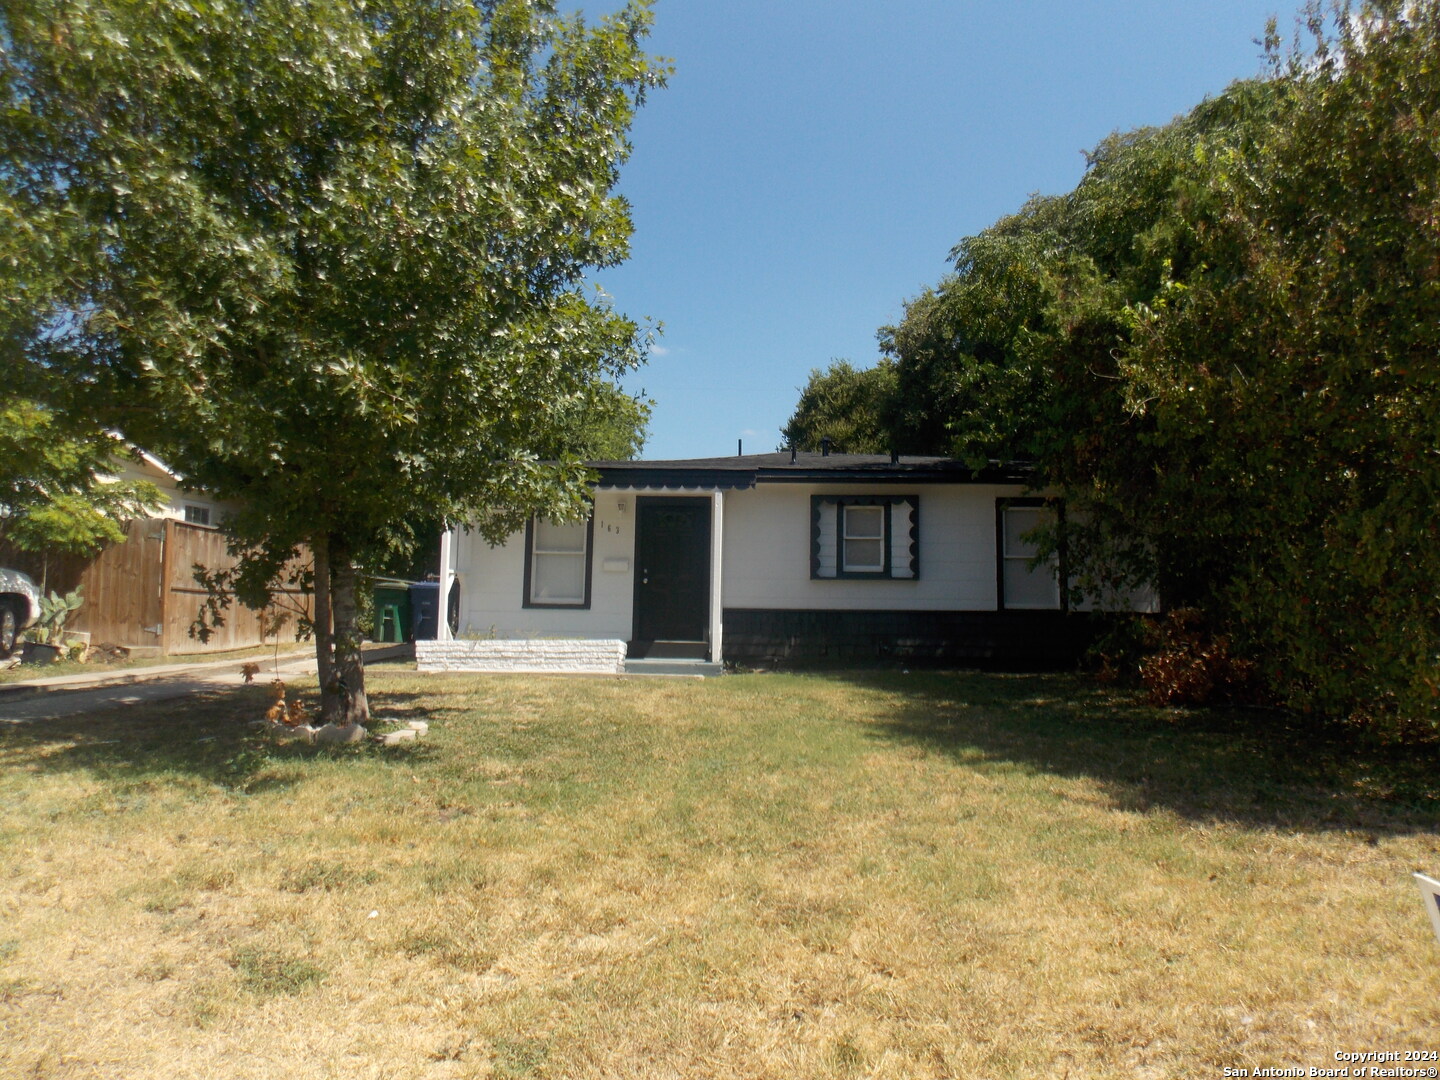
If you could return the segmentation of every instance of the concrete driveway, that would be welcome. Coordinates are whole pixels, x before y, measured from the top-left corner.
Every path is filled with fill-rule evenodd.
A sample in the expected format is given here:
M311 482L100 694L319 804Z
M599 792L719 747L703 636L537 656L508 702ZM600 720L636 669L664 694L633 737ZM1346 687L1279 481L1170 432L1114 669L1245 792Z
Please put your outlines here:
M89 712L171 699L197 693L244 685L241 669L245 661L231 661L174 665L71 676L0 685L0 722L22 723L74 716ZM279 660L278 670L281 678L315 673L316 662L312 654L292 654ZM412 656L411 645L371 647L363 650L367 666L386 660L407 660ZM255 659L263 668L254 681L265 684L275 677L276 665L264 658Z

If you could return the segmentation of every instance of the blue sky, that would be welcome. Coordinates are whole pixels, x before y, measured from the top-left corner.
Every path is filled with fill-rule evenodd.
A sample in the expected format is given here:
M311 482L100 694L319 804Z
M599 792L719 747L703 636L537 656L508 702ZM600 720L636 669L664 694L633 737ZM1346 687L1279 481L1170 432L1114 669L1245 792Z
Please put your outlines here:
M653 95L633 127L634 155L623 171L621 190L631 202L636 230L629 262L596 277L620 311L665 324L651 362L626 384L656 401L646 458L732 455L740 438L747 453L772 451L810 370L840 357L868 367L878 356L874 333L901 317L905 300L942 278L953 244L1020 206L1030 194L1068 191L1083 175L1083 152L1112 131L1165 122L1234 81L1261 71L1259 38L1271 14L1289 31L1295 10L1256 0L977 2L955 0L659 0L650 50L674 60L670 87ZM619 5L587 0L586 13L594 17Z

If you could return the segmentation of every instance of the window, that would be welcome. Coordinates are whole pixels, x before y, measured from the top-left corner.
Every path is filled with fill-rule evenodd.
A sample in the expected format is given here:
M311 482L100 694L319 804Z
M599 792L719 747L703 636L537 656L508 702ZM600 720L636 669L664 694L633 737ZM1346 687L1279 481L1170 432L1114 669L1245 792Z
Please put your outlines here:
M826 496L811 497L811 579L917 579L919 575L918 546L918 497L913 495L881 496Z
M209 507L186 503L184 507L184 520L188 523L209 526L211 522L211 513Z
M846 573L879 573L885 570L884 547L886 506L842 506L839 511L843 522L840 565Z
M1060 504L1046 499L1000 499L997 504L998 607L1005 610L1060 610L1066 605L1061 588L1061 561L1058 555L1053 555L1036 565L1034 561L1039 549L1031 534L1040 527L1059 523L1064 520Z
M526 530L525 607L589 608L590 604L591 578L590 550L593 536L593 518L583 522L555 522L537 516L529 522Z

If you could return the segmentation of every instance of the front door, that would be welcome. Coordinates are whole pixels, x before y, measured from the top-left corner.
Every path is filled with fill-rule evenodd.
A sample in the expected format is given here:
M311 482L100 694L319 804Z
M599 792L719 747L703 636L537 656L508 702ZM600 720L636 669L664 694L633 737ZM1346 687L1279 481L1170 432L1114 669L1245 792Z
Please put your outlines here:
M707 498L637 498L634 635L630 650L632 656L706 657L709 620L711 504Z

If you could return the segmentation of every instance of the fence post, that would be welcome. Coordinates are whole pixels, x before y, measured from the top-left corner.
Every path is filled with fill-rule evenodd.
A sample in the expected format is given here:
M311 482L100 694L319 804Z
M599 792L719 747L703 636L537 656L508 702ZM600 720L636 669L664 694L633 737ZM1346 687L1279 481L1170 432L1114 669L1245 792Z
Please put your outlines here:
M174 532L175 520L166 517L163 524L160 579L160 617L162 654L166 656L173 655L173 646L171 624L169 619L171 604L171 583L173 552L175 537Z

